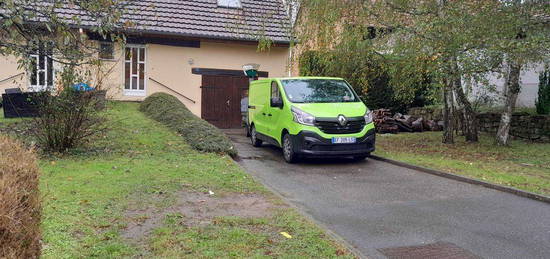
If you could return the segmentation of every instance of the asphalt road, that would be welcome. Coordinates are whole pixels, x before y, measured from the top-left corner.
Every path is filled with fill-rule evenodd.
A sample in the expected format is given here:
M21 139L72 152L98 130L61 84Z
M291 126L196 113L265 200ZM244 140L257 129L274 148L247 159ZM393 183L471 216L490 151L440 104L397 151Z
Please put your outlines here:
M412 170L374 160L358 162L342 159L309 160L299 164L285 164L279 149L265 145L260 148L254 148L240 131L227 132L235 144L241 157L239 162L248 172L344 239L367 257L380 258L400 252L409 255L421 253L419 257L433 256L437 258L467 258L472 255L484 258L550 258L550 205L545 203L486 188ZM409 250L383 249L390 248L435 244L425 249Z

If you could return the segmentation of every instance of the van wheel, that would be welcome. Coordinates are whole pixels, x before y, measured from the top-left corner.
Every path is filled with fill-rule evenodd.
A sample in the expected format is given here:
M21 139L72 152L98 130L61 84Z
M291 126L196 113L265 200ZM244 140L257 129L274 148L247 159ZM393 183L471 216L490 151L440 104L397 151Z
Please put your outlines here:
M255 147L260 147L262 144L262 140L259 140L257 137L257 133L255 129L255 126L252 125L250 131L250 136L251 144Z
M363 155L359 156L354 156L353 159L355 161L361 161L365 160L368 156L369 155Z
M283 148L282 146L283 154L284 158L287 163L295 163L299 160L298 157L298 156L294 151L293 143L292 142L289 134L285 134L283 137Z
M250 130L248 124L247 125L246 123L245 128L246 137L250 137L251 135L250 134Z

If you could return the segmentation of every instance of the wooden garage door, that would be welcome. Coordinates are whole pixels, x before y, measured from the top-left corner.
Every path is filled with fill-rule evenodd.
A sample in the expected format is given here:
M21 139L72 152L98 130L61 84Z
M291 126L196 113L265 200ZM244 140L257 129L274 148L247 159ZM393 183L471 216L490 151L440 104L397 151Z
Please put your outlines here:
M201 108L202 112L201 116L203 119L220 128L237 128L241 127L241 118L240 103L244 93L244 90L248 89L249 81L247 77L241 76L217 75L202 75L202 103Z

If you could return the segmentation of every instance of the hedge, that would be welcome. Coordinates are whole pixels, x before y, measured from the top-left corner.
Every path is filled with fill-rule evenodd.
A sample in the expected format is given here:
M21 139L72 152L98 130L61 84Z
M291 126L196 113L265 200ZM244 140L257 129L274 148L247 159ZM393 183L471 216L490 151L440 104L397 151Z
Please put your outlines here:
M39 173L34 153L24 148L17 142L0 135L0 258L37 258L40 256L41 246L40 242L41 236L40 226L41 214L40 198L38 189L39 179Z
M140 111L157 121L161 122L179 133L194 149L205 152L210 152L230 155L236 157L237 153L232 143L224 133L214 126L193 114L185 105L174 96L164 93L155 93L144 100L140 106Z

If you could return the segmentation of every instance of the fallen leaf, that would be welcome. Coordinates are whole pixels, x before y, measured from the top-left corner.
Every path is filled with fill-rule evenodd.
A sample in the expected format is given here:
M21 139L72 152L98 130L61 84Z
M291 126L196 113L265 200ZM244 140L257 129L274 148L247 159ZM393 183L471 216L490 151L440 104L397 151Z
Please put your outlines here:
M338 249L337 251L336 249L336 255L338 256L342 256L346 254L347 253L343 250L342 249Z
M279 233L285 237L285 238L290 239L292 238L292 236L286 232L281 232Z

